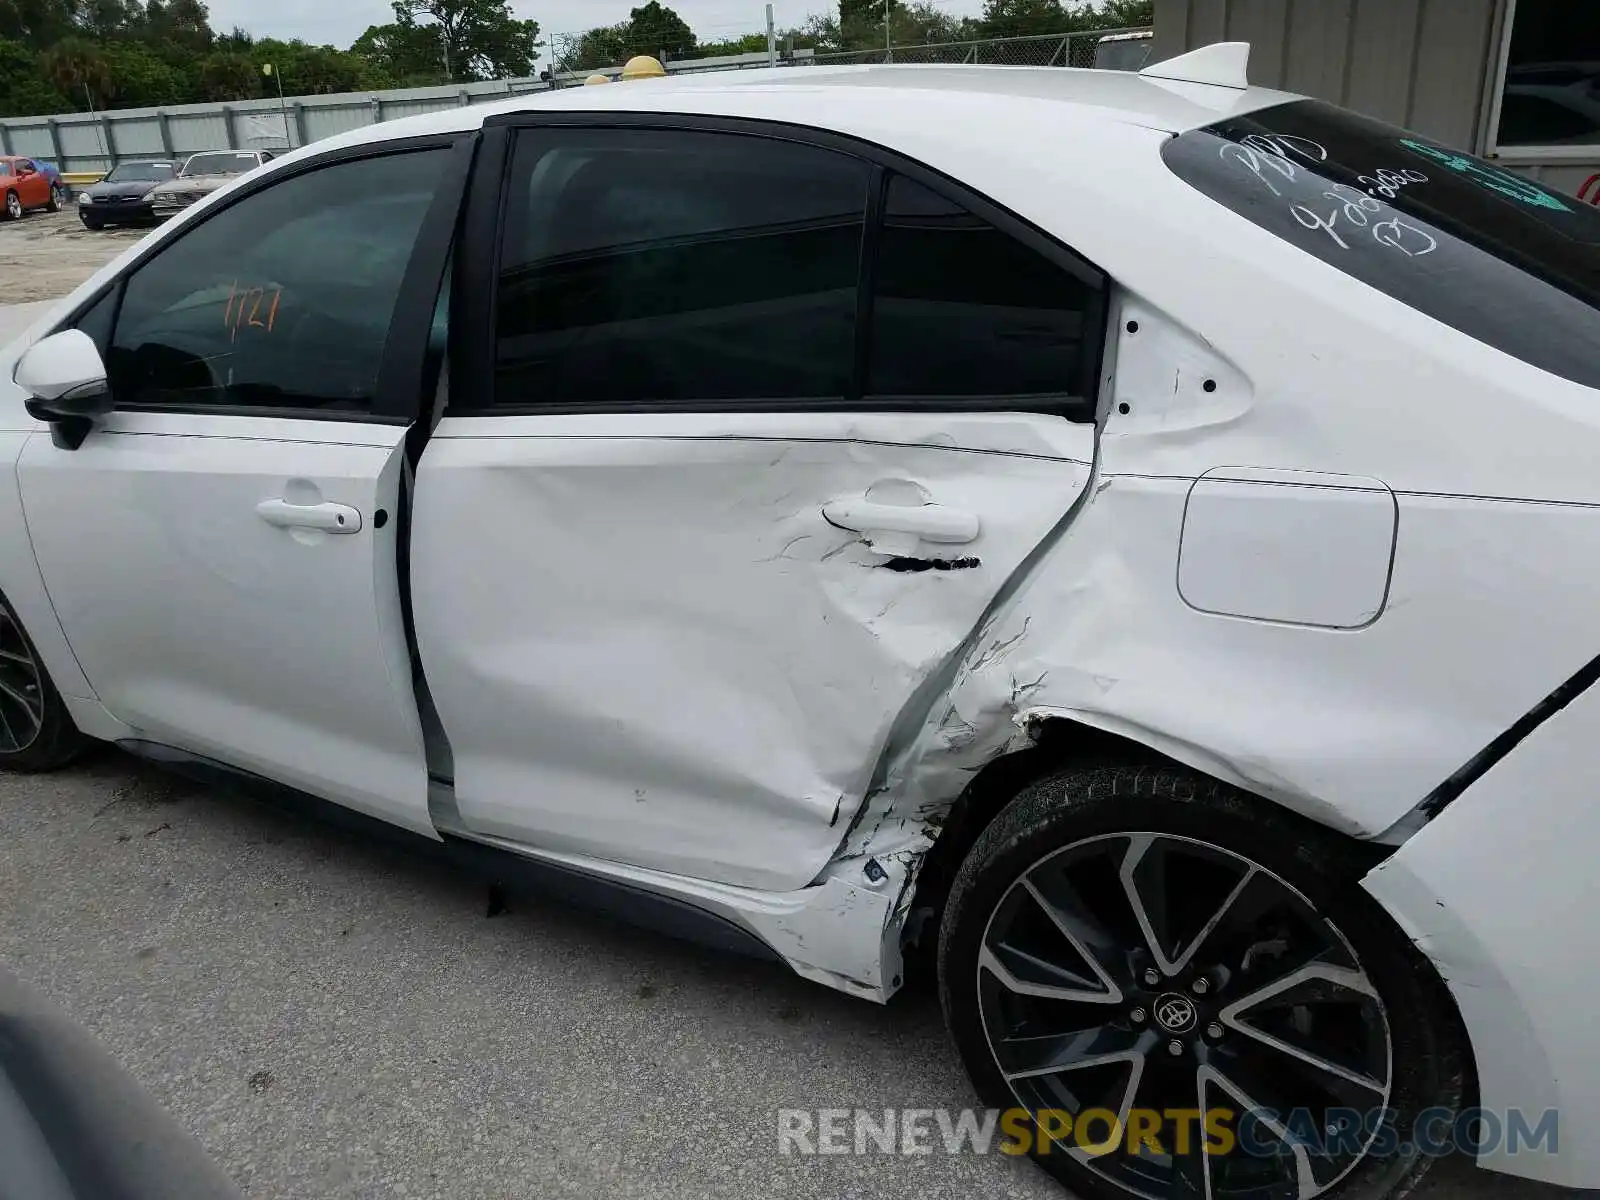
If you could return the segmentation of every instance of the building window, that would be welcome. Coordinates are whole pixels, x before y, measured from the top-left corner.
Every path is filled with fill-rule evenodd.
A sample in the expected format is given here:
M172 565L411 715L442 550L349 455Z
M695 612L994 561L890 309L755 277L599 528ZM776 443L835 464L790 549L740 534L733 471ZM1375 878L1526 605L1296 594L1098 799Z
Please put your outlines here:
M1511 0L1496 142L1496 148L1580 146L1600 146L1600 3L1579 3L1572 0Z

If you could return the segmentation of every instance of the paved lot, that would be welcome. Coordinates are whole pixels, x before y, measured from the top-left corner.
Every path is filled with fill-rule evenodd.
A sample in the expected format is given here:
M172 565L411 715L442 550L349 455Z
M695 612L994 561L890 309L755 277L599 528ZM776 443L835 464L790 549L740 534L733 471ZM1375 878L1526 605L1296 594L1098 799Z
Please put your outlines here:
M252 1197L648 1198L1059 1198L1061 1194L1029 1165L998 1156L794 1158L777 1155L774 1110L783 1107L957 1107L973 1102L928 990L915 990L882 1009L800 981L778 967L726 959L555 907L514 900L511 912L489 919L482 888L445 866L197 787L106 751L67 773L41 778L0 777L0 959L56 997L179 1117ZM0 273L8 298L40 300L66 292L140 233L85 234L68 214L0 227ZM1434 1200L1554 1200L1562 1195L1446 1164L1418 1196ZM29 316L0 309L0 339Z
M49 299L63 295L148 232L148 228L134 227L89 231L83 228L75 211L69 209L57 214L37 212L27 214L21 222L0 222L0 296L8 303L18 304Z
M776 1154L775 1108L957 1106L973 1102L926 989L881 1008L837 995L771 966L720 957L551 906L513 900L511 912L489 919L483 889L450 868L171 778L109 751L64 774L34 779L0 776L0 958L60 1001L186 1124L252 1197L435 1197L886 1198L1059 1197L1032 1167L998 1156L795 1158ZM1436 1200L1553 1200L1556 1195L1448 1164L1421 1195Z

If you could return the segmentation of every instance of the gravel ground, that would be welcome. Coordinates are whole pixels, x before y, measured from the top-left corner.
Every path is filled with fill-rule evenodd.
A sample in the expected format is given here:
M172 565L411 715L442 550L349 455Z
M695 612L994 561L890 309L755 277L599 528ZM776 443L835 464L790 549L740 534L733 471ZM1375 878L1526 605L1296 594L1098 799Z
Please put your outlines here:
M114 227L99 231L85 230L75 212L69 209L57 214L31 212L19 222L0 222L0 298L10 305L45 300L66 294L104 264L149 232L147 227Z
M801 981L776 966L727 959L556 907L518 900L491 920L482 887L444 865L213 792L106 751L67 773L34 779L0 775L0 959L59 1001L183 1122L252 1197L498 1200L527 1197L953 1200L977 1196L1059 1200L1064 1194L1031 1166L1001 1156L779 1157L774 1110L786 1107L960 1107L973 1102L929 990L911 990L883 1009ZM0 276L7 301L40 301L64 294L144 231L86 232L71 212L0 226ZM1509 1181L1452 1161L1439 1167L1415 1200L1551 1200L1578 1195ZM0 339L31 315L0 309Z
M779 1157L774 1112L780 1107L940 1107L973 1103L928 990L915 990L880 1008L801 981L776 966L720 957L560 908L513 898L510 912L489 919L484 889L449 867L176 779L109 751L66 773L39 778L0 777L0 960L56 998L174 1113L253 1197L649 1198L960 1198L995 1196L1057 1200L1063 1195L1031 1166L1001 1156ZM1437 1200L1553 1200L1562 1195L1446 1163L1417 1196Z

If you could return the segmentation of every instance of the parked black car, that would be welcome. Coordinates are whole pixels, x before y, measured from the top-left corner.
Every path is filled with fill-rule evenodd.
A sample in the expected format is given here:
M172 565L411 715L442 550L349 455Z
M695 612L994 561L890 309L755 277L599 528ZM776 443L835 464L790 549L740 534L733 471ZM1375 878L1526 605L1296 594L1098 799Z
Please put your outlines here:
M100 182L80 191L78 197L78 211L83 224L89 229L98 229L108 224L154 220L149 193L158 184L174 178L179 166L174 160L120 163Z
M43 997L0 968L0 1200L243 1200L240 1193L190 1136L82 1030Z

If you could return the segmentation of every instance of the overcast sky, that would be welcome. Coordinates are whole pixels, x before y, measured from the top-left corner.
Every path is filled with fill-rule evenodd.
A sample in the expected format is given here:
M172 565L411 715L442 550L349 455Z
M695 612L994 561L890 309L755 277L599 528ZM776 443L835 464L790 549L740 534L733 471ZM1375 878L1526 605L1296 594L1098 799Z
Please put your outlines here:
M256 0L208 0L212 27L222 32L238 26L255 35L347 46L371 25L392 21L392 9L387 0L344 0L343 4L322 0L278 0L267 6ZM543 32L576 32L626 20L630 9L643 0L510 0L518 17L537 19ZM670 4L705 41L764 28L764 0L676 0ZM829 0L775 0L775 16L779 28L801 24L808 12L829 10ZM981 0L935 0L954 14L976 14L982 7Z

